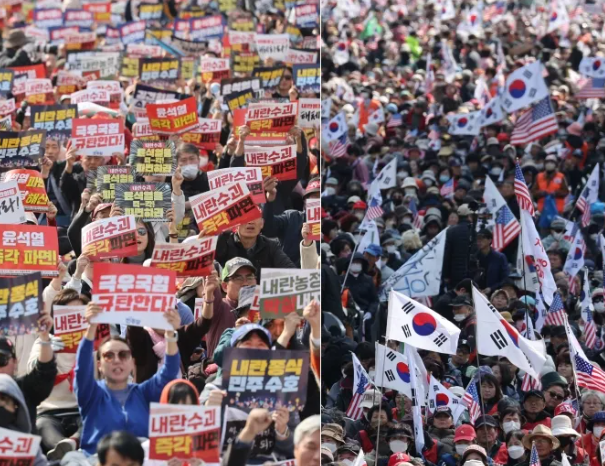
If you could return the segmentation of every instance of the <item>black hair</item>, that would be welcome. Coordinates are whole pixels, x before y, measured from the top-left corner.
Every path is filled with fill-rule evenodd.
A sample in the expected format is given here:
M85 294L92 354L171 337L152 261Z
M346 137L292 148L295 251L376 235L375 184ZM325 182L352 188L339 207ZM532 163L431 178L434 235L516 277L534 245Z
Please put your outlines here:
M98 460L101 465L105 465L107 460L107 455L110 449L114 450L121 456L136 462L143 466L145 458L144 451L138 438L131 433L126 431L116 431L104 436L98 443L97 448Z
M148 244L144 251L144 256L146 260L152 257L153 251L155 247L155 232L151 223L149 222L142 222L144 226L147 231ZM129 263L128 256L122 260L122 263Z
M196 155L198 157L200 156L200 152L198 148L194 145L189 143L184 143L178 146L176 153L176 159L178 160L181 154L186 153L192 153Z
M187 403L189 399L196 401L199 395L195 391L192 386L184 382L176 383L170 388L168 395L168 404L179 404L183 402Z
M393 418L393 417L392 413L390 409L384 409L384 407L381 408L379 405L373 405L369 410L367 416L368 421L371 421L372 417L374 413L379 411L383 412L387 415L388 421L388 422L392 422Z
M505 444L509 444L508 443L512 437L513 437L521 441L522 441L526 433L522 430L514 430L509 432L505 435Z
M133 350L132 349L128 341L120 336L116 335L113 335L103 342L99 348L99 349L96 354L97 361L100 361L101 356L101 352L100 350L102 346L109 342L114 341L118 341L123 343L128 346L129 350Z

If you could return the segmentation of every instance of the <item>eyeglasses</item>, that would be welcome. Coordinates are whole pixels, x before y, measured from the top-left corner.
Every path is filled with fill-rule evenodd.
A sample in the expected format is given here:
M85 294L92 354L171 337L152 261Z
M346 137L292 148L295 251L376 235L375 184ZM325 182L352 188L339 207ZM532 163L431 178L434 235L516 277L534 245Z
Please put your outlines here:
M255 281L256 277L254 274L249 274L247 275L234 275L228 279L234 282L237 283L250 282Z
M562 400L565 398L564 395L561 395L555 392L550 391L548 392L550 397L553 398L557 399Z
M138 235L142 236L146 236L147 234L147 229L144 227L140 227L136 229L138 230L137 231Z
M129 350L122 350L117 353L110 351L109 351L102 354L102 356L105 361L105 362L109 362L113 361L117 358L121 361L126 361L130 359L131 357L131 351Z
M283 79L286 80L292 80L293 78L293 76L289 75L283 75Z

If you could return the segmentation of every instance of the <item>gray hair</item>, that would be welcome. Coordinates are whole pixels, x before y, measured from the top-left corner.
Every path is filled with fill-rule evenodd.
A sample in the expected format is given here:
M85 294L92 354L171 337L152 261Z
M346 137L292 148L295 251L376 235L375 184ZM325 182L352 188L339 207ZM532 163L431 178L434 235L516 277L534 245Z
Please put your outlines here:
M321 429L321 415L312 415L301 422L296 428L294 432L294 445L298 445L302 440L306 436L312 433Z
M588 397L593 396L597 397L601 403L604 408L605 406L605 396L603 393L595 391L596 390L587 390L582 393L581 398L581 404L583 405L587 399Z

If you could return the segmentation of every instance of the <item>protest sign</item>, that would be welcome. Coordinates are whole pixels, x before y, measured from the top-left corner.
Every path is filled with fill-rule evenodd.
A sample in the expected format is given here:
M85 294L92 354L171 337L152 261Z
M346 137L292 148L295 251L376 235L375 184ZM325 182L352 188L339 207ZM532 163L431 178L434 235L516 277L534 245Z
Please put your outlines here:
M6 97L10 93L11 93L14 76L14 71L9 69L0 69L0 96Z
M287 56L290 45L290 40L288 34L256 34L255 41L256 49L260 58L264 61L271 59L274 61L286 61Z
M63 41L65 45L67 50L90 50L94 49L97 41L97 36L95 32L90 31L88 32L77 32L68 34Z
M306 221L310 226L311 231L310 234L309 239L315 241L320 241L321 237L321 199L314 199L308 198L306 201Z
M72 135L72 143L77 149L77 155L98 156L110 156L116 153L123 154L125 138L124 131L124 123L123 119L101 118L97 119L77 118L73 120Z
M202 75L202 82L221 82L222 79L228 79L230 76L230 60L227 58L222 58L202 57L200 65L200 71Z
M99 259L121 257L127 257L137 255L137 226L134 216L118 216L97 220L84 226L81 231L82 252L91 258L95 259Z
M147 2L139 4L139 18L144 21L157 20L161 20L163 13L163 3L148 3Z
M147 115L152 129L155 133L168 135L175 134L180 134L195 129L199 122L197 110L197 102L193 96L177 102L169 103L147 104L146 109Z
M321 125L321 102L319 98L316 99L312 98L301 98L299 101L299 105L298 126L304 129L312 129Z
M0 428L0 440L2 447L0 450L0 463L6 465L32 465L34 464L40 448L41 437L36 435L32 435L15 430L10 429Z
M101 105L107 105L110 100L110 95L108 91L101 89L83 89L85 90L78 91L71 94L70 99L71 104L77 104L87 102L92 102L97 103Z
M237 183L219 188L215 190L195 196L190 198L190 204L199 228L204 230L206 235L216 235L223 231L230 229L240 224L246 223L261 217L261 212L255 204L247 187L245 182L237 182Z
M133 183L135 178L134 168L125 166L114 165L114 166L107 165L99 167L96 174L96 191L102 195L104 202L113 202L115 199L115 194L116 184L129 183Z
M145 35L146 23L141 17L141 21L134 21L128 22L123 24L118 27L122 44L130 44L144 41Z
M318 26L319 14L319 6L315 4L304 4L300 5L296 5L294 8L295 24L302 28L314 28Z
M12 120L11 115L7 115L7 116L0 118L0 131L8 131L13 128L12 127Z
M215 119L199 118L199 124L195 129L182 135L181 138L184 142L190 143L201 149L212 151L216 150L216 145L220 143L220 139L222 126L222 121Z
M202 406L187 406L170 404L150 403L149 433L149 459L169 462L173 459L178 459L190 462L195 459L207 464L220 462L219 454L221 422L221 409L217 406L208 407Z
M46 69L44 64L33 65L8 68L13 71L14 75L12 93L16 100L21 101L25 95L25 87L27 80L34 79L41 79L46 78Z
M176 81L179 77L180 69L180 60L172 58L145 58L139 60L139 76L141 81L146 82L166 82L168 83Z
M53 332L54 336L60 337L64 345L64 349L57 352L61 353L76 353L78 346L86 331L88 324L84 318L86 306L67 306L53 305ZM99 347L110 334L109 325L105 324L99 324L97 328L94 344L95 351Z
M34 333L37 328L37 321L39 317L40 309L43 309L42 292L42 278L40 273L32 273L18 277L0 278L0 336L14 336Z
M235 348L227 348L223 357L223 380L228 381L226 389L228 394L225 398L230 407L243 408L269 407L273 410L280 407L286 407L290 410L303 410L306 400L307 382L309 370L309 351L287 350L271 350Z
M218 236L211 236L180 244L162 243L156 243L151 260L151 267L176 271L178 277L201 276L209 276L214 269L213 264Z
M194 18L189 21L189 39L196 41L206 41L212 39L219 39L223 37L224 21L223 15L219 15L205 16L201 18ZM185 38L181 34L177 37Z
M153 45L135 43L133 44L128 44L126 52L128 56L132 57L141 58L151 57L152 58L160 58L163 53L161 47Z
M250 146L245 146L244 150L245 154L246 167L260 167L263 171L263 178L270 176L275 177L280 181L297 180L296 147L294 144L289 146L264 147Z
M312 65L318 63L318 52L304 49L294 48L290 48L288 51L288 55L285 61L292 66L301 65Z
M57 75L57 83L56 85L57 93L61 95L65 95L72 94L78 90L83 85L83 81L82 77L74 73L69 72L64 70L60 70Z
M225 96L235 92L250 91L254 94L261 90L261 83L260 78L231 78L221 80L221 95Z
M93 14L88 11L80 9L67 9L64 13L64 26L69 27L69 26L88 27L88 28L92 27L94 21Z
M247 110L246 121L252 132L266 131L287 132L295 125L297 116L297 103L264 103Z
M246 183L255 204L261 204L266 203L266 197L263 185L262 169L259 167L238 167L236 168L228 168L211 171L207 173L209 185L211 190L242 181Z
M102 263L93 263L93 293L92 300L101 307L102 311L94 320L95 323L102 323L138 326L146 326L157 329L174 330L164 317L164 312L169 309L173 309L175 305L176 275L175 271L161 270L137 265Z
M140 57L129 57L125 56L122 61L120 71L120 76L128 78L138 78L139 74L140 64Z
M48 137L58 138L64 142L70 138L72 133L72 123L74 118L77 118L77 105L54 105L50 106L31 106L31 124L34 129L45 130Z
M58 257L58 239L56 227L50 227L34 225L0 224L1 243L0 248L0 273L5 276L21 275L33 272L41 272L43 277L53 277L58 275L57 269Z
M288 133L271 130L268 131L264 130L260 130L262 131L250 133L246 139L246 145L269 146L277 146L286 144L286 137ZM247 109L232 109L233 117L233 126L235 129L236 138L239 138L239 127L246 125L246 117Z
M245 52L241 51L235 52L234 50L231 54L231 61L232 71L235 73L252 73L255 68L260 66L261 62L259 55L255 52Z
M261 318L273 319L283 318L292 312L297 312L302 315L303 308L314 299L320 302L320 271L313 269L261 269L261 276L259 300Z
M67 37L73 34L78 34L79 30L78 26L72 26L68 27L55 27L49 29L49 34L51 43L56 44L64 44Z
M45 131L34 130L30 131L17 132L9 131L0 131L0 164L4 167L14 167L39 166L41 160L44 156L46 135Z
M148 119L144 118L145 119L137 119L133 126L132 132L133 138L138 139L145 139L149 141L155 141L159 140L159 136L154 134L150 126Z
M247 91L235 92L231 93L223 97L223 101L231 112L235 112L235 110L239 109L243 109L247 108L248 104L254 97L254 92L251 90L245 90Z
M174 142L169 140L165 142L138 139L132 141L130 149L129 160L129 164L134 167L137 174L145 176L146 175L171 176L174 172L177 164L175 155L176 149Z
M172 208L171 197L171 186L167 183L134 183L116 184L115 191L115 205L121 209L125 215L132 215L146 222L150 221L159 222L169 222L166 212Z
M33 10L33 21L36 27L43 29L47 29L49 28L63 25L63 13L60 8L56 8L47 9L37 8Z
M5 183L0 183L0 224L18 224L26 222L25 212L17 182L14 179Z
M83 4L84 10L92 13L94 17L94 21L97 23L111 23L111 2L101 3L95 2L93 3L87 3Z
M0 116L8 115L15 111L16 109L16 105L15 100L16 99L13 98L6 100L0 100Z
M225 410L222 435L222 446L221 451L224 453L227 449L236 439L239 434L245 426L249 413L226 405ZM275 429L273 423L271 426L255 436L249 458L254 458L258 456L263 456L271 454L275 446Z
M121 56L119 52L81 51L83 52L70 52L68 55L68 69L72 71L77 70L82 72L83 74L88 72L95 71L100 73L100 77L103 78L114 76L119 73L121 66Z
M306 64L302 65L294 65L293 70L294 85L301 92L312 92L319 93L321 86L321 70L319 64Z
M270 89L278 86L281 80L284 73L285 69L284 67L264 67L260 68L255 68L252 75L261 79L261 87L265 89Z
M21 196L21 198L25 211L42 212L47 212L49 200L46 191L43 178L39 172L35 170L17 169L2 174L2 182L7 182L13 180L17 182Z
M181 100L186 97L174 91L169 91L138 83L137 82L132 98L131 111L138 117L147 117L146 109L146 105L150 103L154 103L162 101L175 100Z

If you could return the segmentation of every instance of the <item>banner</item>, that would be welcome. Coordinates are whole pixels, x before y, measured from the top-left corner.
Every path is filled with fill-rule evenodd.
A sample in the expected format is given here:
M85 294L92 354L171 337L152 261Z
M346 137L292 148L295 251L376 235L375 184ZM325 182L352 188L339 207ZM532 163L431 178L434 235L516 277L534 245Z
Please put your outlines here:
M237 78L225 79L221 80L221 95L225 96L229 94L237 92L250 91L254 94L261 90L261 83L260 78Z
M204 230L206 235L217 235L238 225L246 223L261 217L262 215L258 207L255 205L250 192L244 182L237 182L237 183L219 188L215 190L192 197L189 199L192 210L199 228Z
M0 428L0 438L2 441L0 451L0 463L7 465L33 465L40 449L41 436L32 435L15 430L10 429Z
M27 80L25 84L25 94L27 102L31 105L50 105L55 103L53 84L50 79L33 79L31 80Z
M238 109L246 109L250 101L254 99L254 92L251 90L244 91L231 93L223 97L223 101L230 111L234 113Z
M33 272L41 272L43 277L53 277L58 275L57 269L58 259L58 239L56 227L51 227L32 225L18 225L0 224L0 230L2 241L0 252L0 273L6 276L27 274Z
M12 85L14 77L14 71L9 69L0 69L0 96L6 97L12 90Z
M184 142L190 143L201 149L209 151L213 151L216 149L216 145L220 143L222 124L222 120L202 118L199 118L199 124L195 129L182 135L181 138Z
M321 199L314 199L308 198L306 201L306 223L310 224L311 232L309 239L313 241L321 241Z
M21 195L21 198L25 211L42 212L47 212L49 200L45 188L44 181L39 171L33 170L18 169L7 172L2 175L2 182L8 182L12 180L16 181Z
M84 336L89 325L84 318L86 306L67 306L53 305L53 323L54 321L53 332L54 336L60 337L64 345L64 348L57 353L76 353L80 342ZM110 336L109 325L102 324L97 327L95 342L95 351L105 338Z
M121 119L99 119L77 118L73 120L72 137L72 143L77 149L77 155L98 156L110 156L116 153L123 154L125 138L124 131L124 121Z
M260 167L263 172L263 178L271 176L276 178L280 181L297 180L297 155L295 145L288 146L268 147L244 146L246 167Z
M11 180L4 183L0 183L0 224L17 224L24 223L26 220L24 207L21 198L21 194L17 183L15 180Z
M134 168L126 166L114 165L115 166L108 165L98 167L95 179L97 185L93 188L103 196L103 202L113 202L115 199L116 184L133 183L135 179L135 173Z
M142 82L165 82L171 84L179 78L180 68L180 60L171 58L144 58L139 60L139 77Z
M71 137L72 131L72 120L77 117L77 105L54 105L50 106L31 106L31 125L34 129L41 130L45 130L48 137L58 138L64 143Z
M134 216L118 216L97 220L84 226L81 231L82 253L87 255L92 259L100 259L120 257L127 257L137 255L137 225Z
M271 59L274 61L286 61L287 56L290 46L290 40L288 34L256 34L255 39L256 48L259 56L264 61Z
M300 49L296 48L290 48L288 51L288 55L285 61L292 66L301 65L315 65L319 63L318 56L318 52L313 50Z
M0 336L13 336L36 333L37 328L37 322L40 310L44 308L42 297L42 279L40 273L32 273L21 277L4 278L0 278ZM0 451L5 452L0 447Z
M145 119L137 119L133 125L132 132L133 138L138 139L146 139L149 141L153 140L154 141L159 141L159 136L154 134L150 126L148 119L144 118Z
M76 92L84 84L82 78L76 74L64 70L60 70L57 75L57 79L56 84L57 93L61 95L72 94Z
M296 124L297 110L297 103L270 103L268 104L261 104L252 108L247 110L246 119L246 123L249 125L252 132L265 131L270 130L280 132L287 132Z
M154 103L162 101L175 100L180 100L183 98L187 98L177 92L164 90L143 84L137 83L132 98L131 111L138 117L147 117L146 105L150 103Z
M164 312L169 309L173 309L175 305L176 281L176 273L172 271L162 270L137 265L104 263L93 263L93 292L92 301L100 306L103 312L94 319L94 323L102 323L138 326L146 326L157 329L174 330L164 317Z
M196 459L204 464L220 463L219 455L221 423L221 408L217 406L208 407L202 406L190 406L154 403L150 403L149 435L149 459L168 463L173 459L179 459L185 461Z
M263 178L261 169L257 167L238 167L236 168L226 168L207 172L209 185L211 190L239 182L245 182L250 192L252 199L255 204L262 204L266 203L266 197L263 185Z
M305 4L301 5L298 5L294 7L295 24L302 28L313 28L318 27L319 13L319 6L316 4Z
M177 102L170 103L148 104L146 110L151 127L154 132L167 135L176 134L180 134L195 129L199 123L197 109L197 103L194 96Z
M282 407L287 407L289 411L302 410L306 402L307 382L309 371L309 352L296 350L274 350L226 348L223 358L223 380L228 381L226 389L228 393L226 400L234 400L228 404L236 408L245 408L268 407L273 410Z
M189 21L189 39L195 41L206 41L212 39L222 39L224 32L224 20L223 15L217 14L218 15L206 16L199 18L194 18ZM177 37L184 38L181 34Z
M218 236L211 236L181 244L163 243L156 243L151 260L151 267L176 271L178 277L188 277L192 276L197 277L210 275L214 269L214 260Z
M319 303L321 299L321 286L320 271L313 269L261 269L260 293L259 297L261 318L270 319L285 318L289 313L296 312L301 315L304 308L314 299Z
M68 27L71 26L75 26L88 28L92 27L94 20L93 15L90 11L75 9L67 9L64 13L64 26Z
M321 100L318 98L300 98L299 101L298 126L303 129L312 129L316 127L319 128L321 123Z
M287 133L274 131L265 131L250 133L246 139L246 144L260 146L282 146L286 145L286 141ZM246 125L246 121L245 121L247 110L245 109L236 108L232 110L233 116L233 126L235 129L236 138L239 138L239 127Z
M294 84L299 91L303 93L308 92L312 92L319 93L321 89L321 69L319 64L302 64L302 65L293 65L293 72Z
M145 222L169 222L166 212L172 208L171 195L172 190L169 183L159 183L151 182L149 183L132 183L116 184L115 191L115 205L121 209L125 215L130 215L141 219Z
M270 89L274 88L278 86L281 80L284 73L285 69L284 67L263 67L261 68L255 68L253 71L253 76L260 78L261 82L261 87L265 89Z
M46 135L45 131L32 130L23 132L3 131L0 132L0 164L4 167L14 167L39 166L41 160L44 156Z
M230 78L230 71L231 67L229 58L224 58L202 57L200 65L200 71L202 75L202 81L206 83L209 82L221 82L221 80Z
M245 426L249 413L226 405L225 409L222 436L222 446L221 451L225 453L230 444L234 442L239 434ZM254 458L258 456L263 456L270 455L274 449L276 440L274 424L272 423L268 428L255 436L249 458Z
M94 3L87 3L83 4L84 10L91 12L94 16L94 21L97 23L111 23L111 2L101 3L96 2Z
M165 142L136 139L132 141L129 156L129 163L135 170L138 175L165 176L172 176L176 169L177 164L175 155L176 149L174 142L169 140Z
M139 18L144 21L157 20L161 20L163 13L163 4L159 3L141 3L139 6Z

